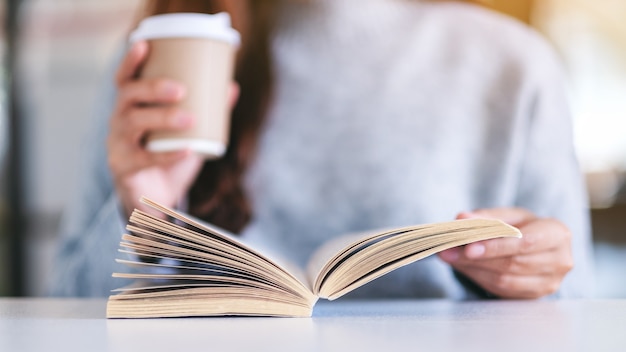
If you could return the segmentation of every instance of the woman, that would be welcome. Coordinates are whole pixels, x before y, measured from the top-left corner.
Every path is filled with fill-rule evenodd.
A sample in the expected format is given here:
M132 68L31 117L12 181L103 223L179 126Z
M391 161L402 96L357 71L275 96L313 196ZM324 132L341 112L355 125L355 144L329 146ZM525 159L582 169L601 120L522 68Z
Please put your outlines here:
M370 229L472 217L497 217L521 229L524 239L497 239L452 249L394 272L354 292L351 296L384 297L474 297L537 298L549 295L585 296L588 279L589 231L584 192L573 151L570 120L557 61L545 43L524 26L468 4L401 0L315 0L301 1L149 1L147 15L170 12L229 12L244 38L231 95L233 109L231 143L223 160L204 162L188 151L163 154L147 153L141 141L153 129L184 129L194 125L194 117L173 105L185 96L185 86L166 78L139 81L135 77L149 50L147 43L137 43L127 53L117 72L117 99L111 114L107 147L89 159L74 211L70 211L63 229L64 239L56 293L72 295L106 295L116 284L109 278L123 222L143 194L166 205L180 207L214 224L274 246L302 264L314 248L334 235Z

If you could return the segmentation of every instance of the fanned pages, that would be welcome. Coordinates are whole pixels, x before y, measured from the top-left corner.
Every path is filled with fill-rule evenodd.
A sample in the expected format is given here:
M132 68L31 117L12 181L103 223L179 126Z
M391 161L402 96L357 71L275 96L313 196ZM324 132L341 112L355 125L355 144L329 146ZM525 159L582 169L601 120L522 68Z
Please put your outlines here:
M185 214L172 210L144 197L141 202L163 214L169 221L136 209L132 214L127 227L129 233L122 236L120 252L129 255L130 259L117 260L131 269L129 273L114 273L112 276L132 280L129 286L117 289L109 299L107 307L107 318L137 318L234 315L257 316L280 316L301 317L310 316L318 297L333 300L391 271L443 250L477 241L501 237L522 237L517 229L497 220L470 219L392 229L354 236L341 236L318 249L311 258L305 276L303 268L298 268L275 255L270 256L219 229L200 222Z

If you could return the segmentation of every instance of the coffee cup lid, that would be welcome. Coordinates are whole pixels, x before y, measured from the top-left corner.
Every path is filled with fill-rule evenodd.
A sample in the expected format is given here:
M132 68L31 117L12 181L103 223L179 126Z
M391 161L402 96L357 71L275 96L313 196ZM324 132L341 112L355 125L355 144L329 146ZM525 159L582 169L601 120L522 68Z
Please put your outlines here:
M240 44L240 36L238 32L231 27L231 22L229 14L225 12L214 14L188 13L177 13L158 15L148 17L141 21L137 29L131 33L130 38L131 43L141 40L157 39L164 38L206 38L224 41L237 46Z

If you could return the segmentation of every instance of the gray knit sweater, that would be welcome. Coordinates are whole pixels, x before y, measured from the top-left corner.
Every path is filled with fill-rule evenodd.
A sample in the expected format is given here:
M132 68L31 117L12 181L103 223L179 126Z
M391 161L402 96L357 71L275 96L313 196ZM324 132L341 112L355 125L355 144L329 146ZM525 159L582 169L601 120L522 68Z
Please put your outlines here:
M589 226L585 195L572 144L571 125L558 59L542 39L524 26L509 19L469 5L401 0L319 0L285 4L272 44L276 76L274 100L261 135L257 157L246 177L247 191L253 205L254 218L242 235L271 246L302 265L317 246L335 235L372 229L453 219L458 212L487 207L517 206L527 208L539 215L558 218L571 228L576 267L565 279L559 296L587 296L590 287ZM114 286L124 285L109 276L117 269L114 259L124 223L106 164L106 126L112 103L107 100L94 133L99 143L91 143L75 200L71 202L62 230L62 243L53 291L57 295L105 296ZM481 294L454 274L450 267L435 256L402 268L355 291L349 297L474 297Z

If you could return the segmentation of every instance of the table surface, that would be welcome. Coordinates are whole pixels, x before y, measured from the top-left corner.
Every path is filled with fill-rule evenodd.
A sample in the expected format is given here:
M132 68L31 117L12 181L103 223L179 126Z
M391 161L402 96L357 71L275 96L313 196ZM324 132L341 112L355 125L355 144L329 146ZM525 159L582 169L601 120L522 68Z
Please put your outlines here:
M0 298L0 351L169 351L202 350L307 351L333 350L350 351L391 351L408 349L426 351L522 351L526 352L549 351L626 351L626 300L516 301L492 301L458 302L440 300L350 301L318 302L312 318L254 318L238 317L163 319L105 320L106 300L56 299L22 299Z

